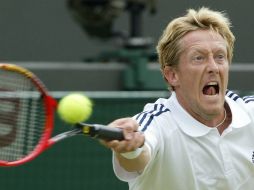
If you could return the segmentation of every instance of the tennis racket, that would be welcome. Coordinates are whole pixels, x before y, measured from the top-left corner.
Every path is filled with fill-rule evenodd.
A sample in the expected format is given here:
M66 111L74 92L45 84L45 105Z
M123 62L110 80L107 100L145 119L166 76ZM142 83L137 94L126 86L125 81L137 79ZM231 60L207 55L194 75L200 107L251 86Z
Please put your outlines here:
M0 166L15 166L23 164L30 161L57 142L70 137L81 134L95 138L107 140L111 140L115 139L123 141L124 137L121 129L117 128L113 128L103 125L95 124L77 123L72 130L64 132L52 137L54 118L54 114L57 103L48 93L46 88L36 75L24 68L13 64L0 64Z

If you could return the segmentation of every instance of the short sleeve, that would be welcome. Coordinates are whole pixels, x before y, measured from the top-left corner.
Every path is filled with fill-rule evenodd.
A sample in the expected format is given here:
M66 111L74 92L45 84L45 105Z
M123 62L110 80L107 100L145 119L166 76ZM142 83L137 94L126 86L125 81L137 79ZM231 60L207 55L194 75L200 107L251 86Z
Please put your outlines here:
M165 113L169 111L163 104L156 103L154 104L150 104L146 105L143 111L133 117L139 124L139 131L143 132L145 136L145 145L148 149L150 153L151 158L149 163L147 165L143 172L147 169L155 158L159 149L159 146L162 146L162 142L160 142L161 137L160 126L161 125L159 117L160 116ZM143 173L141 172L129 172L125 170L120 165L114 153L113 154L113 168L116 175L119 179L123 181L130 182L135 179Z
M242 98L245 104L248 108L249 111L250 109L251 114L253 114L254 116L254 96L245 96Z

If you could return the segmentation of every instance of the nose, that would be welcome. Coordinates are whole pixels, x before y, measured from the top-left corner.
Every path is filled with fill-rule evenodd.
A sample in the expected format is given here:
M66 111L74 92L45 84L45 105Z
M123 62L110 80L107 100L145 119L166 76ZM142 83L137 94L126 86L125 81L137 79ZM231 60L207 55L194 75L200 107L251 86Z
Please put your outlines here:
M208 72L210 73L214 73L218 74L219 72L218 62L217 64L213 56L210 56L208 60L207 67Z

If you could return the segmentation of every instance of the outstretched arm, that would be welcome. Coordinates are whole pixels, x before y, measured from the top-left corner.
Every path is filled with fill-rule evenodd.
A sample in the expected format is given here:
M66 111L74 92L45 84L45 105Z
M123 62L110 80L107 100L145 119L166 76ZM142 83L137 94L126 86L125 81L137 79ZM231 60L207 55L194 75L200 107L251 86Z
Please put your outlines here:
M123 129L125 140L120 141L116 140L110 141L103 141L102 143L107 147L112 149L116 154L116 156L120 164L125 170L130 172L139 171L143 171L143 170L149 161L150 159L150 153L148 149L145 145L145 137L143 133L138 131L139 126L137 122L131 118L124 118L113 121L109 126L113 127L117 127Z

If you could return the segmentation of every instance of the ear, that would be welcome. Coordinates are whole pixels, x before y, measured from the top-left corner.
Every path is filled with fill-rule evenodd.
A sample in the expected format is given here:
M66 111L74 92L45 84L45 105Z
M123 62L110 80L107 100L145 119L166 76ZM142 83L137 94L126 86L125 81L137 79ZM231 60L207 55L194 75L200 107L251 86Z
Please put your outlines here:
M175 87L179 85L179 80L178 73L175 67L167 66L165 66L163 70L163 74L165 79L168 83L170 86Z

